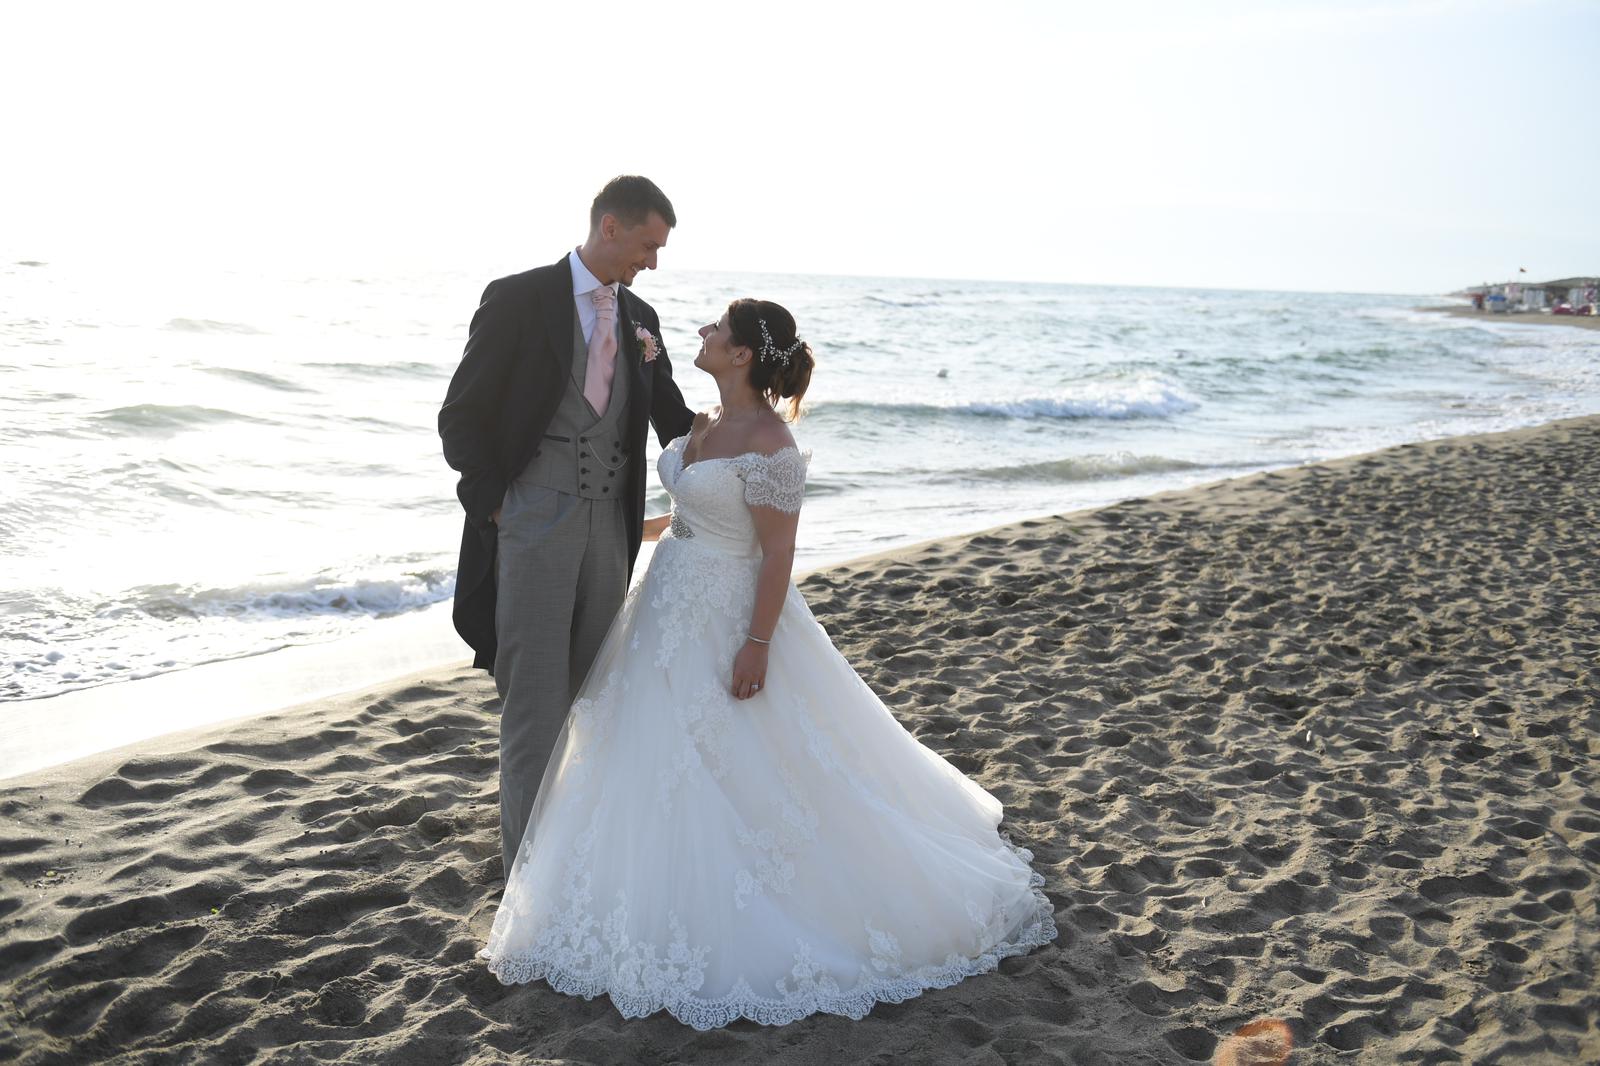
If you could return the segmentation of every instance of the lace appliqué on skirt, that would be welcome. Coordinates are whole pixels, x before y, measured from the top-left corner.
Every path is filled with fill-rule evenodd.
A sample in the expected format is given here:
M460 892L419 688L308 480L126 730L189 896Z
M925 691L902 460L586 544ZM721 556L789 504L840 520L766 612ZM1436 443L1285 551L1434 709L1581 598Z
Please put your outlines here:
M941 963L905 970L896 938L865 923L863 948L871 963L861 965L860 980L847 992L815 959L809 942L797 939L791 972L776 982L773 996L758 993L741 977L726 996L706 999L695 994L703 983L709 949L706 945L691 946L675 918L669 925L673 940L661 947L629 941L625 931L626 900L622 900L602 924L583 911L587 904L588 879L569 877L564 897L574 902L529 953L489 963L491 971L505 984L545 979L558 991L590 999L605 992L625 1018L643 1017L663 1009L681 1022L701 1031L721 1027L741 1018L768 1025L784 1025L816 1013L829 1013L860 1020L879 1002L897 1003L997 968L1001 960L1052 943L1058 935L1052 905L1042 891L1043 875L1030 873L1032 916L1009 941L987 945L972 958L952 954ZM579 841L584 857L574 856L573 868L586 867L592 837ZM1024 863L1032 862L1032 853L1005 840L1005 845ZM608 960L615 966L609 979L604 971Z
M567 759L567 771L573 775L574 783L581 783L587 779L592 769L595 755L602 750L612 725L617 700L629 687L618 671L612 670L606 677L601 689L591 697L580 698L573 703L569 713L572 719L571 752Z
M755 853L753 867L740 867L734 875L734 903L741 910L749 905L753 897L768 891L780 894L789 894L796 872L794 860L803 845L816 839L818 816L803 794L791 770L784 764L781 768L783 788L772 800L778 817L776 825L764 825L757 829L743 824L737 828L738 842Z
M714 779L721 779L729 769L729 746L735 708L733 698L727 688L713 681L699 686L688 701L675 703L672 711L680 727L681 744L666 760L659 773L658 801L665 807L671 803L674 791L695 774L704 772Z
M758 560L745 561L683 541L667 540L658 545L653 565L661 569L657 593L650 602L660 625L656 667L664 669L672 664L680 646L701 640L714 613L738 622L746 622L754 602Z
M676 915L670 916L668 930L671 940L664 945L633 941L628 934L629 910L626 894L619 891L616 903L603 920L598 919L590 887L596 828L592 818L589 828L577 839L561 892L564 908L551 920L525 955L490 962L490 969L502 983L523 983L545 978L557 991L590 999L604 991L627 1017L640 1017L660 1009L663 1004L688 997L703 984L710 946L691 947Z

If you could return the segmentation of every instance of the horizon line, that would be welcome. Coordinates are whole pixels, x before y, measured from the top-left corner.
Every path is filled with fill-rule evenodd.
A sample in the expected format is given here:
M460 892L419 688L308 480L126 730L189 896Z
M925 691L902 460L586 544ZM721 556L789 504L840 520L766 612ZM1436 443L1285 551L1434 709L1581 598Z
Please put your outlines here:
M692 266L668 269L669 275L677 269L685 273L822 278L873 281L951 282L1091 288L1108 288L1197 292L1240 292L1296 295L1383 296L1451 296L1470 286L1428 289L1369 289L1292 286L1231 285L1212 283L1171 283L1156 281L1090 281L1007 277L839 272L812 270L782 270L751 268ZM22 254L7 254L0 268L11 267L47 268L62 263L99 261L110 263L121 262L125 256L68 256L63 261ZM207 269L240 270L269 261L279 274L313 276L321 272L295 264L256 259L222 260L210 257ZM402 273L411 274L431 269L443 272L464 272L473 269L472 264L461 262L430 268L415 261L394 263ZM335 264L335 269L356 275L356 263ZM363 272L378 263L358 264ZM477 260L486 264L493 257L482 257Z

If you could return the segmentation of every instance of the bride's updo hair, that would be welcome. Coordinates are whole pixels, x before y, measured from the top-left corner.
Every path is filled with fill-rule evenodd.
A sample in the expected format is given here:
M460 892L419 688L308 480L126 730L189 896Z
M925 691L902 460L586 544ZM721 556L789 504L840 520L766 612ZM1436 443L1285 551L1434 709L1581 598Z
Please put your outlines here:
M786 421L793 422L799 417L801 400L808 386L814 364L813 352L807 343L797 337L797 329L793 316L782 306L769 301L744 298L733 301L727 309L733 343L750 347L755 354L750 364L750 380L755 389L776 409L782 400L788 400L787 413L779 412Z

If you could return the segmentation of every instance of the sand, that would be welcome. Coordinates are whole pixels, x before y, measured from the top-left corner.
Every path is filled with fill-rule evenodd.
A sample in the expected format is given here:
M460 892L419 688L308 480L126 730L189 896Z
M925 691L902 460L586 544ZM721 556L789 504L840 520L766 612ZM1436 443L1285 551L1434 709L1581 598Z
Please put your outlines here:
M1547 325L1566 326L1587 329L1600 329L1600 317L1535 313L1500 313L1476 310L1469 306L1459 305L1421 307L1417 310L1439 313L1459 318L1520 325Z
M908 728L1003 800L1012 837L1034 850L1062 931L1056 944L855 1022L824 1015L776 1030L747 1023L700 1034L664 1016L623 1022L608 1001L565 998L542 984L503 987L472 957L488 930L500 881L493 686L464 668L416 675L362 693L150 742L0 783L0 1059L32 1063L985 1063L1270 1063L1294 1042L1290 1063L1600 1063L1596 868L1600 863L1600 675L1600 417L1498 435L1445 440L1237 480L918 546L810 575L802 586L822 623Z

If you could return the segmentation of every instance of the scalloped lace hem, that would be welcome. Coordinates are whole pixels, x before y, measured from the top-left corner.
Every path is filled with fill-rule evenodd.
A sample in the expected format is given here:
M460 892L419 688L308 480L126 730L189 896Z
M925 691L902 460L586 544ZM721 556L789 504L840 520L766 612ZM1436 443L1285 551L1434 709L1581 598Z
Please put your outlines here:
M1030 870L1030 889L1034 905L1033 914L1016 938L997 945L978 956L927 966L899 977L875 979L847 993L832 994L805 992L783 998L759 996L741 976L730 994L713 1000L690 995L666 996L634 993L610 987L605 976L577 973L552 960L527 955L494 960L486 948L477 953L500 982L509 985L545 980L558 992L590 1000L605 993L624 1018L642 1018L665 1009L675 1019L698 1030L718 1029L742 1018L764 1025L785 1025L820 1012L861 1020L879 1002L900 1003L931 989L950 987L969 977L995 970L1003 959L1026 953L1055 941L1058 935L1053 906L1043 891L1044 877ZM1006 846L1031 860L1031 852L1006 841Z

